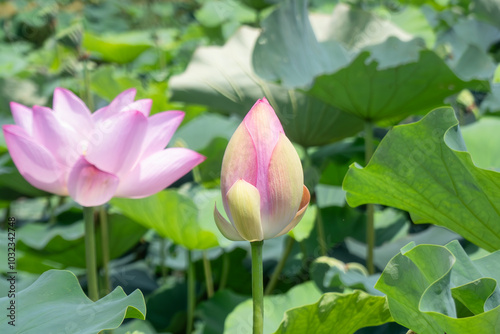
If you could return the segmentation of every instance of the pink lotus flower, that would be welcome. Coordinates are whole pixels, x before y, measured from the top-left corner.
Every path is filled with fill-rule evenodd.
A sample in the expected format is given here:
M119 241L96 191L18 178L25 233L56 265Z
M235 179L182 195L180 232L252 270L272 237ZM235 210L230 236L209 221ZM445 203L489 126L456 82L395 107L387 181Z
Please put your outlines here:
M68 195L83 206L97 206L105 203L114 196L120 197L137 198L151 195L163 189L181 177L205 159L202 155L185 148L165 148L184 116L184 112L178 111L163 112L148 118L152 102L148 99L134 101L136 89L129 89L120 94L106 107L100 109L92 114L83 102L69 90L56 88L53 101L53 110L46 107L35 106L31 109L12 101L11 108L16 125L3 125L4 136L11 156L19 171L30 184L45 191L60 195Z
M305 212L309 203L310 195L308 190L303 183L303 172L301 162L293 145L285 135L281 124L273 109L265 98L256 102L233 135L226 149L222 164L221 179L221 188L224 207L230 222L225 219L215 207L214 215L217 226L225 237L232 240L258 241L272 238L285 234L298 224Z

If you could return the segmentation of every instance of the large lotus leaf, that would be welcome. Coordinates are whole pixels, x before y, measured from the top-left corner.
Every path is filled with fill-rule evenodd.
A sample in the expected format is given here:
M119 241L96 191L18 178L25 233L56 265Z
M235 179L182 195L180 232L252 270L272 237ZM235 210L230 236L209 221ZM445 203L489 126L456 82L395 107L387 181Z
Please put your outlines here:
M312 21L316 36L319 41L335 40L343 44L349 50L360 50L366 46L379 44L385 41L391 36L403 41L407 41L413 38L411 35L402 30L391 22L383 19L372 13L343 4L338 4L329 19L319 26Z
M117 207L127 216L142 225L155 230L160 236L169 238L177 244L181 245L189 249L206 249L217 246L219 244L216 236L211 229L204 229L199 223L199 210L195 203L188 197L174 190L166 190L145 198L135 199L116 198L111 201L112 205Z
M273 12L261 22L262 32L256 42L252 57L252 64L256 74L266 80L273 81L280 80L285 87L298 87L305 86L311 83L314 77L325 72L329 73L333 72L349 63L349 57L346 51L339 43L334 42L321 44L317 41L313 30L309 22L307 7L307 0L287 0L280 3L275 11Z
M268 296L264 296L264 334L274 333L282 321L286 311L292 308L316 302L321 296L321 292L313 282L307 282L294 287L287 292L283 294ZM228 334L239 333L252 333L252 300L248 299L237 306L226 318L224 329L224 333Z
M0 322L0 332L5 333L58 333L67 332L85 334L96 334L104 330L117 328L125 318L145 319L146 309L144 298L139 289L127 296L120 286L108 295L97 301L93 302L86 297L75 275L68 271L50 270L41 275L33 284L17 293L15 299L7 297L0 298L0 307L4 310L8 310L13 300L15 300L15 328L7 322L14 319L8 317Z
M415 36L421 37L425 42L426 46L431 49L433 48L436 41L436 35L429 21L426 17L421 8L417 6L406 6L403 10L393 13L390 17L391 22L395 24L402 29L407 32Z
M371 326L376 326L393 321L387 305L387 301L385 297L377 296L372 296L360 290L345 294L337 293L325 293L318 302L314 304L295 308L286 312L285 319L278 330L275 334L295 333L308 334L325 334L329 333L344 334L350 334L355 333L358 329Z
M214 46L198 48L193 57L186 71L182 74L171 78L169 84L172 94L172 100L208 105L213 108L244 116L257 100L265 96L269 100L279 117L285 129L287 136L293 141L305 146L311 146L320 145L354 135L362 129L362 121L355 117L342 112L315 98L309 97L298 91L287 89L261 79L253 72L251 64L251 55L260 30L248 27L241 27L223 47Z
M500 39L500 30L486 23L472 19L465 19L458 22L438 38L437 44L445 45L450 53L447 57L447 62L457 75L466 80L475 79L490 79L495 69L495 62L488 53L490 47Z
M130 62L137 58L140 54L153 45L151 32L143 31L133 31L131 32L98 36L88 32L85 32L83 38L83 47L100 58L105 61L114 62L122 64Z
M384 44L389 47L384 49L383 45L377 48L376 61L367 62L374 54L367 51L362 52L350 65L332 74L328 74L317 77L314 84L308 93L344 111L356 115L361 118L373 121L378 121L397 118L401 119L408 115L418 113L442 105L444 99L468 87L479 87L481 82L475 81L465 82L458 78L434 52L427 50L419 51L418 61L414 61L379 70L379 63L383 61L392 64L399 60L394 58L391 45L399 45L399 49L404 50L406 44L414 51L416 51L415 45L408 42L403 42L390 37Z
M404 247L390 262L385 269L375 287L387 295L389 307L394 320L420 334L451 333L471 334L478 333L494 334L500 332L500 289L498 285L500 278L500 272L498 266L500 259L500 252L498 251L476 260L471 260L457 241L453 241L445 246L431 245L418 245L410 244Z
M326 18L322 15L312 15L309 20L306 0L288 0L281 3L274 12L262 22L262 32L258 39L253 52L252 63L257 75L264 79L272 81L280 80L285 87L303 87L312 83L314 77L327 73L332 73L345 66L350 62L352 56L362 47L373 46L385 41L390 36L398 40L409 40L411 37L392 24L362 10L352 9L346 5L338 5L331 16ZM385 49L389 48L393 54L393 58L397 58L402 52L395 53L395 46L384 46ZM403 56L400 61L407 61Z
M495 25L500 28L500 22L498 19L500 16L500 3L496 0L472 0L473 6L473 10L478 16Z
M500 119L497 117L484 117L475 122L461 128L461 129L465 144L476 166L486 169L490 169L500 171L500 157L498 143L500 143Z
M443 226L456 232L477 245L489 251L500 250L500 176L498 172L479 168L474 165L470 155L466 150L458 126L458 122L452 109L444 108L432 111L420 121L412 124L398 126L392 129L381 142L367 167L361 168L351 165L343 184L349 206L356 206L368 203L378 203L409 211L416 223L431 223Z

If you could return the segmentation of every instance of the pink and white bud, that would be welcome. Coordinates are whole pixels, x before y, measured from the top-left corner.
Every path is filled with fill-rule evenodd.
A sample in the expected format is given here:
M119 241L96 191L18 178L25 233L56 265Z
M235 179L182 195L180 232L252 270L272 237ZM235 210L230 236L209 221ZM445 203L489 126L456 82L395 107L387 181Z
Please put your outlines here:
M228 217L228 222L215 207L214 215L217 226L223 235L229 239L236 240L258 241L272 238L285 234L298 224L305 212L310 200L309 190L304 185L302 165L299 157L294 147L284 133L283 128L270 103L264 98L255 103L233 135L227 146L223 160L221 175L221 188L224 207Z

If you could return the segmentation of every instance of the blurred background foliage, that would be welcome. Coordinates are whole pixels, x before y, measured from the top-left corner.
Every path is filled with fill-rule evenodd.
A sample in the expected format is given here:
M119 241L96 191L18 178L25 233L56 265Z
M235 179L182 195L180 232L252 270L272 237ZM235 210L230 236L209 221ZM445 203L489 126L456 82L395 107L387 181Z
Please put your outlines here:
M213 202L221 200L218 188L222 157L229 138L253 103L264 95L270 100L303 161L306 184L313 195L313 203L302 223L289 235L264 243L264 275L267 283L283 252L289 253L273 294L286 296L295 307L316 302L322 292L351 292L354 287L378 296L382 293L372 287L380 274L369 276L363 266L365 255L365 207L352 208L347 205L341 183L352 162L364 163L363 122L375 122L375 144L379 143L393 124L414 122L432 109L447 104L452 106L464 130L464 137L475 162L488 169L500 169L494 150L500 104L500 4L492 0L345 0L280 1L276 0L37 0L0 1L0 124L13 124L8 102L50 106L54 88L60 86L85 96L85 79L89 81L94 110L103 106L124 89L136 87L138 98L153 98L152 113L168 110L186 110L186 117L170 145L187 146L207 156L207 161L161 194L142 200L114 199L109 205L113 286L121 285L128 294L139 287L147 299L147 322L131 321L114 333L139 331L146 333L183 333L186 319L186 249L193 250L197 276L196 333L234 333L234 319L245 315L245 306L232 310L250 297L249 246L225 240L216 229L212 216ZM19 287L24 287L49 268L68 268L78 275L84 274L84 247L81 209L69 199L52 196L31 187L17 172L0 137L0 204L4 225L9 215L17 217ZM445 244L457 238L471 258L489 253L449 230L428 224L414 224L407 212L378 205L375 216L376 237L375 264L379 273L407 242ZM209 299L204 282L203 256L210 260L217 293ZM383 326L360 329L357 333L406 333L406 329L392 322ZM267 332L277 330L285 310L274 317ZM1 231L0 249L6 249L5 232Z

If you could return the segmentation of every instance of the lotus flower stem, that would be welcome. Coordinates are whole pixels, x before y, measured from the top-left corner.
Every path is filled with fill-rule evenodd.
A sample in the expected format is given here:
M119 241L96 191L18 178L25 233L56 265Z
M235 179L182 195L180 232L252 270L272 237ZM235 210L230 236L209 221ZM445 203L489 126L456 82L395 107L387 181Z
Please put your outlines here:
M166 265L167 251L167 244L165 238L161 237L160 242L160 261L161 261L160 265L162 277L165 280L167 277L168 273L168 269Z
M187 299L188 297L187 306L187 324L186 333L189 334L192 332L194 315L195 305L195 269L194 264L192 258L192 251L188 249L188 260L187 283Z
M263 319L264 315L263 300L263 275L262 252L263 241L257 241L251 242L252 260L252 286L253 308L253 334L263 334Z
M98 288L96 258L95 236L94 225L94 220L93 207L83 207L83 213L85 224L85 241L86 263L87 277L88 295L91 300L96 301L99 297Z
M219 290L223 290L224 289L226 285L229 272L230 263L229 254L225 252L224 253L222 257L222 269L221 276L219 284Z
M366 210L367 218L366 232L367 254L366 262L368 271L370 275L374 273L373 253L375 244L374 214L374 204L367 204ZM365 138L365 167L369 162L374 152L373 139L373 125L370 121L365 121L364 140Z
M208 297L210 298L213 296L214 292L214 287L213 282L211 265L210 261L207 256L206 251L203 251L203 264L205 277L207 292Z
M320 212L317 213L316 220L317 236L317 240L320 246L321 254L322 256L326 256L328 251L327 247L325 234L323 221ZM306 168L310 168L312 164L312 160L306 147L304 147L304 164Z
M270 280L266 287L265 291L265 295L267 295L271 294L275 287L279 277L292 250L294 243L294 239L290 237L287 237L285 248L283 252L282 256L279 261L273 272Z
M109 263L110 259L109 250L109 238L108 219L105 205L101 205L99 212L100 221L101 237L101 241L102 255L104 280L105 288L105 295L109 294L111 291L111 287L109 275Z
M316 221L318 237L318 242L320 245L321 252L322 256L326 256L327 254L327 247L324 229L324 226L320 210L318 210Z

